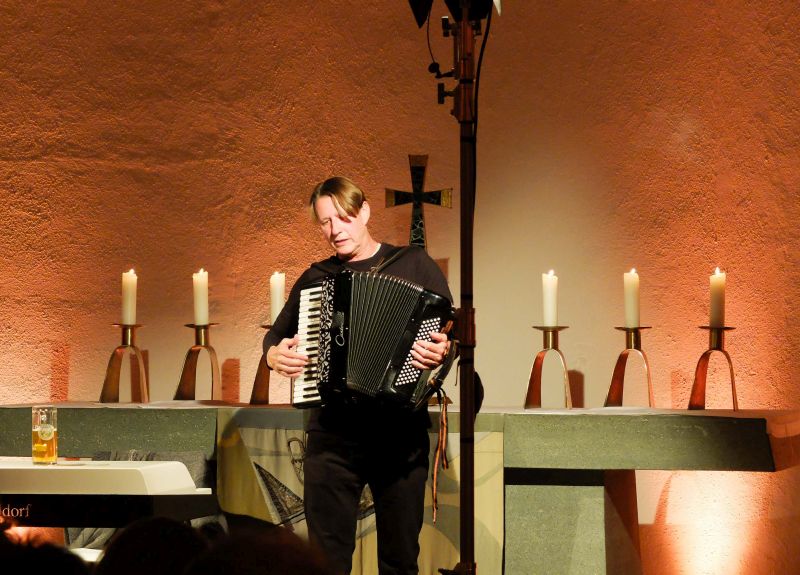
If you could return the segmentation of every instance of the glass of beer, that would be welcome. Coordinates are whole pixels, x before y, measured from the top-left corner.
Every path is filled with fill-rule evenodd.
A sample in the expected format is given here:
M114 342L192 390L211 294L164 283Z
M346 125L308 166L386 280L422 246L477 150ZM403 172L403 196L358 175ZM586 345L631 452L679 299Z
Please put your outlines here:
M57 461L57 441L58 437L57 424L57 408L52 406L34 406L32 409L32 462L35 464L55 464Z

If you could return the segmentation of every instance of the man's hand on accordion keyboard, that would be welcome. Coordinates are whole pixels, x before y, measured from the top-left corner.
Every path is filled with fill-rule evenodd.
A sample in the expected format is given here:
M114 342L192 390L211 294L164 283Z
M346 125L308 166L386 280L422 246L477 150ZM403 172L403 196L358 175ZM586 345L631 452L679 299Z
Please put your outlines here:
M432 341L420 340L416 341L411 349L411 354L413 358L411 365L418 369L433 369L439 366L443 361L447 354L450 344L447 335L443 333L435 332L430 335Z
M267 365L276 372L286 377L295 378L301 375L305 366L308 362L308 357L295 351L300 339L296 336L293 338L285 338L277 345L270 347L267 353Z

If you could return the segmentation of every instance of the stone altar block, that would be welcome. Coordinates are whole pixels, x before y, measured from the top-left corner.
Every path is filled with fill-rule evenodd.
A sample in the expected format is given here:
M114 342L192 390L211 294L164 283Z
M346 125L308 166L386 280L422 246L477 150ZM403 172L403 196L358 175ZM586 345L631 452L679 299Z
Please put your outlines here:
M641 574L636 497L635 470L716 470L770 472L796 465L800 451L800 413L793 411L690 411L623 408L559 410L504 410L505 575L609 573Z

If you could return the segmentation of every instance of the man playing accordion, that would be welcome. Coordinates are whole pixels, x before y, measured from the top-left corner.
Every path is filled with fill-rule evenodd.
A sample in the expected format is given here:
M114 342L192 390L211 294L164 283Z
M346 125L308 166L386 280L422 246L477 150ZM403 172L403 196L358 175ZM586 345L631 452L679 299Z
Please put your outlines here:
M359 503L364 485L369 485L374 499L378 544L378 562L381 575L417 574L418 538L422 526L429 451L429 417L426 409L405 409L376 401L358 401L326 404L311 410L307 425L308 435L304 468L304 493L306 516L311 541L323 550L337 573L350 574ZM434 261L419 247L400 248L376 241L369 232L370 207L362 191L347 178L333 177L319 184L312 193L309 204L312 218L335 253L329 258L311 265L295 283L285 306L264 340L268 367L284 376L297 379L303 372L310 358L297 351L300 292L303 287L346 269L356 272L367 272L380 267L383 273L414 282L423 288L453 300L446 279ZM420 370L429 370L441 365L451 345L444 333L434 332L427 339L416 341L410 349L411 365Z

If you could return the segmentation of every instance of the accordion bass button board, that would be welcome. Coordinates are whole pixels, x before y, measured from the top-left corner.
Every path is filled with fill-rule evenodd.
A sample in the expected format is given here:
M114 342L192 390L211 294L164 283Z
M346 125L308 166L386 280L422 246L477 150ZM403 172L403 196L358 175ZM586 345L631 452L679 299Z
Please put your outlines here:
M432 390L428 384L430 370L419 370L412 365L411 348L416 340L430 340L431 333L445 330L452 322L455 313L447 298L425 289L413 282L385 274L347 271L326 277L322 282L301 290L298 351L309 356L309 362L302 376L293 381L292 402L297 407L312 407L335 401L347 401L361 397L412 407L427 399Z

